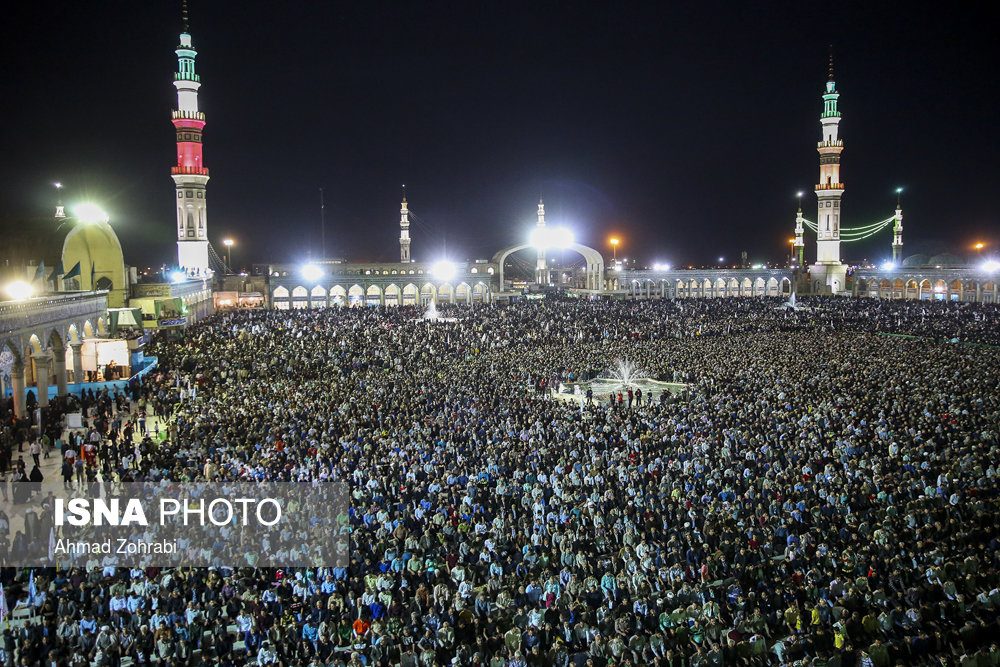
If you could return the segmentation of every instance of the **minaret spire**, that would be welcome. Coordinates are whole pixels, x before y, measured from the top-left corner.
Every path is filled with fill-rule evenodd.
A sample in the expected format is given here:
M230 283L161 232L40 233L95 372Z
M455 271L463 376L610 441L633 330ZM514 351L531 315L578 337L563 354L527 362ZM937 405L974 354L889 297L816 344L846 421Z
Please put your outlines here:
M177 151L177 165L171 169L176 191L178 259L178 265L189 272L204 275L209 271L209 260L207 226L207 198L206 185L209 178L209 170L203 165L202 152L202 135L206 120L198 105L198 92L201 86L200 78L195 71L195 59L197 54L188 30L187 0L183 0L182 9L183 31L180 35L179 44L175 49L178 59L178 70L174 75L174 85L177 91L177 109L172 112L172 122L175 128Z
M182 24L184 33L189 33L189 22L187 0L182 0Z
M402 186L402 197L400 213L400 235L399 239L400 247L400 260L403 264L411 262L410 249L409 224L409 218L408 205L406 197L406 187L404 183Z
M547 266L546 253L544 247L539 246L537 250L536 267L536 284L543 286L548 286L550 279L550 274ZM544 204L542 197L540 195L538 204L536 230L544 230L546 226Z
M901 197L902 187L896 189L897 197L897 204L894 217L893 237L892 246L892 261L894 265L899 266L902 260L902 254L903 242L902 238L903 228L903 216L901 206Z
M818 201L817 224L817 260L811 271L812 279L818 282L814 291L835 292L845 289L846 269L840 259L841 200L844 190L844 184L840 177L840 157L845 145L839 137L839 124L842 118L838 107L839 95L833 75L832 45L828 68L828 77L823 94L823 109L820 119L822 131L821 139L816 146L819 156L819 179L815 189Z

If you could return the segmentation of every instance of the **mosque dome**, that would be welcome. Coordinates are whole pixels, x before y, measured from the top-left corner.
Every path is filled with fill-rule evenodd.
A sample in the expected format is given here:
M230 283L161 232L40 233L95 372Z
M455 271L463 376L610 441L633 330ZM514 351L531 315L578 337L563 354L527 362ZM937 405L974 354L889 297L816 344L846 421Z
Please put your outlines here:
M902 262L902 266L908 268L926 266L930 264L930 262L927 255L921 254L915 254L905 258Z
M962 267L967 265L967 262L955 255L950 253L942 253L932 257L928 260L928 264L935 267L939 266L943 268L949 268Z

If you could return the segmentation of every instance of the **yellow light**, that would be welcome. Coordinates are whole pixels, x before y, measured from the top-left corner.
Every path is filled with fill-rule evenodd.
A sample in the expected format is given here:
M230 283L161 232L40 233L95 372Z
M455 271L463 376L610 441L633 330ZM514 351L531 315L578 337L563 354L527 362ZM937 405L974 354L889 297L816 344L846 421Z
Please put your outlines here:
M33 287L28 283L24 281L14 281L6 286L5 291L14 301L22 301L28 299L33 293Z
M610 240L609 238L609 243L614 246L618 246L620 242L618 238L611 238Z
M975 249L980 250L984 248L985 246L985 244L981 242L979 242L974 245Z
M230 247L234 245L234 241L231 239L226 238L222 242L224 246Z
M790 244L794 244L795 240L794 238L791 238L787 240Z

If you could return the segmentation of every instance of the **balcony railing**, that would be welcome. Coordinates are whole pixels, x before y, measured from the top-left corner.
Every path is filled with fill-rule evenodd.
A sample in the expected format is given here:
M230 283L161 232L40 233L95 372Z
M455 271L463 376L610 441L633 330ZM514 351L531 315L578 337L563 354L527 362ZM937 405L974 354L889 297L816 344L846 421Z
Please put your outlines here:
M196 74L191 75L176 73L174 75L175 80L187 80L196 82L200 82L200 76Z
M187 175L203 175L208 176L209 172L208 168L198 167L175 166L171 168L171 174L176 175L184 174Z
M844 183L822 183L815 186L815 190L840 190L844 189Z
M174 110L172 113L172 119L184 119L205 121L205 114L202 112L194 112L182 110Z
M20 302L8 302L0 303L0 333L7 333L52 322L80 317L97 316L105 314L107 310L107 292L83 292L79 293L45 295Z

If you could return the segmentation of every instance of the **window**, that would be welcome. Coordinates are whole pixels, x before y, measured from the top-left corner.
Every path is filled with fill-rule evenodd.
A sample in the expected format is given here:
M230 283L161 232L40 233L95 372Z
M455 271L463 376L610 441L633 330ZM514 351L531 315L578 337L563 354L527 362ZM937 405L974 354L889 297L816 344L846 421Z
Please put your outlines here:
M193 197L193 191L187 191L186 197L191 198Z
M178 198L182 198L184 197L184 193L182 191L178 191Z

